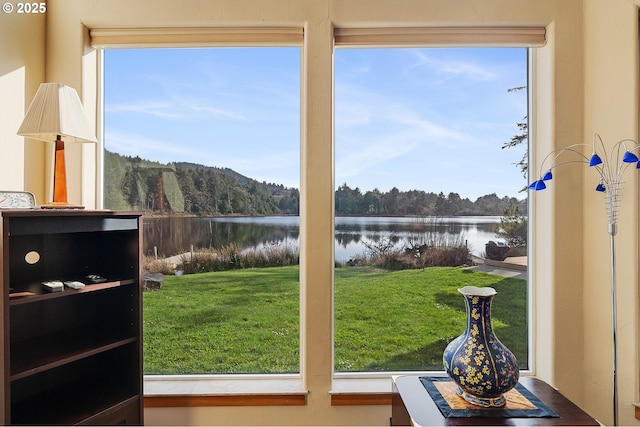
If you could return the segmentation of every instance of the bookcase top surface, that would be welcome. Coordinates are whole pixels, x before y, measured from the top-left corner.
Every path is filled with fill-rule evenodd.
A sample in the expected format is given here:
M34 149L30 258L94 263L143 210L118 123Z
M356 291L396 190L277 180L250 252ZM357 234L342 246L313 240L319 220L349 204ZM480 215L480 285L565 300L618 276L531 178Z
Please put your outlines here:
M43 217L66 216L74 217L75 216L121 216L130 217L134 216L138 217L143 215L143 213L136 211L123 211L101 210L68 209L7 209L1 210L0 208L0 216L5 217Z

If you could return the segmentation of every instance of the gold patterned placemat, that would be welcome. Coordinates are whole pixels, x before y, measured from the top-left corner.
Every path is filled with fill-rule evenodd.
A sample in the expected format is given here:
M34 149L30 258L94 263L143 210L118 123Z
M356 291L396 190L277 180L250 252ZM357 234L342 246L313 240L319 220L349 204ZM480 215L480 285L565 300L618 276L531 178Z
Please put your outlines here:
M457 394L457 385L451 381L439 381L434 383L435 386L451 408L455 410L459 409L463 410L467 409L478 409L479 407L468 402L463 398ZM528 410L532 410L539 409L533 403L514 388L503 395L505 396L506 402L504 406L498 409L505 410L519 410L523 409Z
M418 377L430 396L441 412L446 418L463 417L519 418L530 418L557 417L559 416L523 385L519 383L511 390L505 394L506 402L504 406L499 408L486 408L470 404L457 394L457 385L448 377Z

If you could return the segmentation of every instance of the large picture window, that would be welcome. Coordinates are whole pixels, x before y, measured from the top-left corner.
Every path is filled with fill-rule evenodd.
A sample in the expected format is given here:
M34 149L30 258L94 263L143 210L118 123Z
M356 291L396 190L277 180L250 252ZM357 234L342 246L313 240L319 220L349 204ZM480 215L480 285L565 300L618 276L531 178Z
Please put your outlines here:
M465 315L464 299L455 290L466 285L493 286L498 292L493 306L496 335L515 353L521 369L528 369L529 353L527 298L527 203L526 182L527 146L527 48L355 48L335 50L335 218L336 240L335 299L335 372L443 370L442 353L448 343L464 331Z
M158 374L298 373L300 369L299 334L299 262L298 222L300 158L300 50L296 47L240 48L116 49L104 51L105 103L104 203L107 209L144 211L144 272L157 289L144 292L144 373Z

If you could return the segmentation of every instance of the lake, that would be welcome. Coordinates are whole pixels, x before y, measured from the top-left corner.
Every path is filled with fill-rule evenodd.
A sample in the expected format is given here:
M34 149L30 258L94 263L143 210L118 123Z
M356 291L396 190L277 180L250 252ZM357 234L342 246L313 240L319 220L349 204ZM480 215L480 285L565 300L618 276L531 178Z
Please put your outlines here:
M144 254L153 256L155 247L160 257L165 257L189 251L192 244L194 248L221 248L235 242L244 249L258 248L267 243L280 243L299 247L299 216L271 216L261 217L145 217L143 229L144 235ZM495 235L500 223L500 216L467 216L457 217L335 217L335 260L343 262L366 252L366 244L374 245L382 239L387 239L393 242L396 247L400 248L411 243L421 244L434 239L461 242L469 247L472 254L480 257L484 252L486 243L491 240L498 241Z

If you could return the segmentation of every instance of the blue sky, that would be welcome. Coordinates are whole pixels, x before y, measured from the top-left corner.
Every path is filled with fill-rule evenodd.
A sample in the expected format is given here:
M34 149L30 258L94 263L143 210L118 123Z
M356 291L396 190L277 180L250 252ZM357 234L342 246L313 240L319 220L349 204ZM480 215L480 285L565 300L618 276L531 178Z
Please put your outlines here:
M526 183L515 163L521 158L525 148L504 150L500 147L518 132L516 125L526 114L526 93L507 92L510 88L526 85L526 49L432 49L340 49L335 52L335 88L336 186L346 183L354 189L388 191L394 186L404 191L414 189L440 193L455 192L472 200L489 193L524 198L525 194L518 192ZM299 187L300 104L300 51L296 48L219 48L215 49L172 49L110 50L105 53L105 145L108 150L164 163L184 161L229 168L258 180Z

